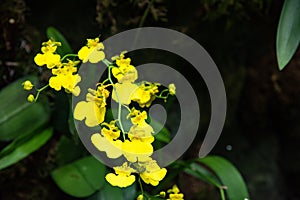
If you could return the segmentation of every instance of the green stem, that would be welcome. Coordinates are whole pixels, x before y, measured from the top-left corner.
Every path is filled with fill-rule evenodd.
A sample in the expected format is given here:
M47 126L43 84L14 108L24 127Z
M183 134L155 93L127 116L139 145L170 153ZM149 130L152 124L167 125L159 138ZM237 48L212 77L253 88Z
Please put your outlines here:
M151 7L154 1L155 0L151 0L148 4L148 5L142 17L138 27L142 27L143 26L146 19L149 13Z
M34 100L36 102L39 96L39 94L49 86L49 84L48 84L43 87L39 89L36 88L37 92L37 94Z
M108 67L108 79L113 86L113 90L115 91L118 102L118 118L117 120L119 124L120 128L122 132L123 139L125 140L125 133L122 122L121 117L122 108L122 104L120 100L119 95L115 87L111 77L111 68L114 67L110 65L112 64L107 60L105 58L102 62Z
M112 66L112 63L106 59L102 60L102 61L108 68L111 64Z
M143 188L142 184L140 176L138 180L142 194L143 196L144 194Z
M108 80L109 82L109 79L105 79L102 83L103 86Z
M61 58L61 60L62 62L65 58L73 56L71 57L77 57L79 55L75 54L67 54Z
M221 200L226 200L224 190L222 187L223 186L219 187L221 198Z
M126 105L122 104L122 106L126 108L130 113L131 111L131 109Z

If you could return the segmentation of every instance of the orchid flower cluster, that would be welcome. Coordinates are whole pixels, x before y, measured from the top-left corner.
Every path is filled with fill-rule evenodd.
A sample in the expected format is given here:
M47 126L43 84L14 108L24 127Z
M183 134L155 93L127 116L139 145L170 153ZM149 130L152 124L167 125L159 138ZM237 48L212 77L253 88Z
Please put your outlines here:
M111 185L123 188L131 185L136 181L137 175L141 186L141 180L156 187L165 176L167 172L166 168L161 168L155 159L150 158L154 151L153 143L155 139L153 135L155 130L147 123L148 115L144 109L149 108L154 100L158 98L162 99L166 102L169 95L176 95L176 88L174 84L170 83L168 88L163 89L159 83L154 83L146 81L136 82L138 78L138 71L131 63L131 59L126 57L125 52L121 52L120 55L113 57L110 62L105 58L104 47L103 43L99 41L99 37L94 39L87 39L87 44L80 49L77 54L68 54L62 57L56 53L57 48L61 47L61 43L51 39L46 42L42 43L41 53L39 53L35 56L34 60L37 65L51 70L52 74L47 85L40 89L36 88L36 96L29 94L27 100L30 102L34 102L38 99L39 93L49 86L57 91L64 89L65 92L78 96L82 92L77 84L82 80L78 72L78 68L79 64L88 62L93 63L103 62L108 68L108 78L102 82L98 83L94 88L89 88L87 92L85 101L81 101L76 104L74 111L74 117L76 120L83 121L87 127L101 127L100 131L91 135L91 143L101 152L105 153L108 158L115 159L122 157L126 160L122 165L113 167L115 173L108 173L105 178ZM105 116L107 109L107 100L110 96L119 105L118 116L120 116L121 108L124 107L128 113L127 118L131 123L131 127L126 131L123 126L121 118L107 122ZM24 89L30 91L35 87L28 79L23 84ZM170 199L178 194L178 191L170 195Z

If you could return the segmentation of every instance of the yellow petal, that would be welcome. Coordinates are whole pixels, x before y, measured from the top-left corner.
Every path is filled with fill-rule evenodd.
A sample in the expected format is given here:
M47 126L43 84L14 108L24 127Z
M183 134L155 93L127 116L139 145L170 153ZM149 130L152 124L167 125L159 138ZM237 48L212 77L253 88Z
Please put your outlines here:
M91 102L80 101L75 107L74 112L74 118L78 120L82 120L85 118L86 118L85 123L87 126L92 127L99 125L100 123L104 121L104 120L106 109L105 107L98 107L95 102L91 101Z
M129 137L131 141L136 140L140 140L141 142L148 143L152 143L154 141L154 137L152 135L154 132L153 128L149 125L150 124L145 123L142 125L133 125L130 129L128 133L128 137Z
M95 49L94 49L89 56L89 62L93 63L97 63L105 58L105 55L103 51L99 51Z
M113 186L117 186L123 188L123 187L127 187L131 185L135 182L135 176L133 175L128 176L120 175L116 175L112 173L110 173L105 176L107 177L105 177L108 182Z
M118 93L118 97L119 97L121 103L126 105L130 104L131 100L131 97L134 92L135 92L138 87L137 85L129 82L127 82L120 84L121 83L116 83L115 88L113 91L112 95L112 99L118 102L118 99L116 93Z
M104 59L105 57L105 55L103 51L97 50L97 48L96 47L88 48L86 45L79 50L78 55L79 59L83 61L83 63L87 62L88 61L92 63L96 63Z
M46 64L45 58L44 54L42 54L38 53L34 58L34 62L39 66L42 66Z
M91 136L91 140L95 147L100 151L106 152L107 157L114 159L115 159L121 156L122 154L122 142L119 140L113 141L115 140L110 140L102 136L98 133L96 133Z
M128 141L130 140L125 140L122 147L123 153L127 160L131 162L136 162L137 160L143 162L147 161L149 160L149 156L151 156L153 152L153 146L149 143L142 142L138 140Z
M160 183L158 182L161 181L165 176L167 172L168 171L164 168L161 169L153 172L145 172L140 174L140 175L142 179L145 183L150 184L154 186L156 186Z
M49 86L57 91L61 90L62 84L62 79L58 76L52 76L49 80Z
M45 61L47 65L47 68L51 69L52 68L55 66L59 65L60 61L60 55L51 53L47 53L43 55L45 55Z
M90 52L90 49L86 46L83 47L79 50L78 55L79 59L83 61L83 63L87 62L88 60L88 56Z

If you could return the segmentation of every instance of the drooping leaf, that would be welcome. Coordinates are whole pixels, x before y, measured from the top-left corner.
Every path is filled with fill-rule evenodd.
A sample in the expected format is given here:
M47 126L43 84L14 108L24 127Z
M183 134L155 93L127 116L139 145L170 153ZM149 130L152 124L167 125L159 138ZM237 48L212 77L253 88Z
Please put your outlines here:
M292 57L297 49L300 39L300 1L298 0L285 0L281 13L278 27L277 32L276 46L277 54L277 59L279 67L280 71L281 70L285 67Z
M55 28L53 27L48 27L46 33L48 38L53 38L55 41L60 42L61 42L61 46L57 48L57 50L56 52L62 56L69 53L72 53L72 49L68 42L65 38L62 33Z
M27 76L17 80L1 90L0 93L0 140L4 141L8 141L13 139L21 135L25 135L47 124L50 118L49 105L46 99L40 98L37 102L33 103L27 102L27 96L29 93L28 91L24 91L22 84L25 80L30 80L36 85L38 81L36 77L32 76Z
M227 189L225 190L229 200L240 200L249 199L249 194L244 180L238 170L227 160L221 157L217 156L208 156L199 160L200 163L202 163L208 167L213 170L213 171L219 179L223 186L226 186Z
M28 139L18 146L17 146L8 154L7 154L0 158L0 169L2 169L14 164L24 158L31 154L31 153L35 151L45 144L51 137L53 132L51 128L50 128L41 132L33 134L32 138Z
M190 163L189 166L184 169L184 172L200 179L208 183L212 184L217 187L221 186L222 185L219 181L209 170L204 167L199 165L200 164L194 163Z
M103 186L105 181L104 178L106 171L106 167L99 161L92 156L87 157L83 158L72 163L61 167L57 169L52 172L52 177L59 188L69 195L76 197L85 197L89 196L98 190Z

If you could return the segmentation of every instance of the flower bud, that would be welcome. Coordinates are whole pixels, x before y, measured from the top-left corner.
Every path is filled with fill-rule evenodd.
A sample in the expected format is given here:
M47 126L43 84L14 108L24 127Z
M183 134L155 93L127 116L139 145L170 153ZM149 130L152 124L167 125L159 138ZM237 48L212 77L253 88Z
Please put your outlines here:
M32 89L33 87L33 83L32 85L31 81L27 80L26 81L22 83L24 90L28 90L28 91Z
M27 98L27 101L31 103L35 101L35 98L33 94L29 94Z

